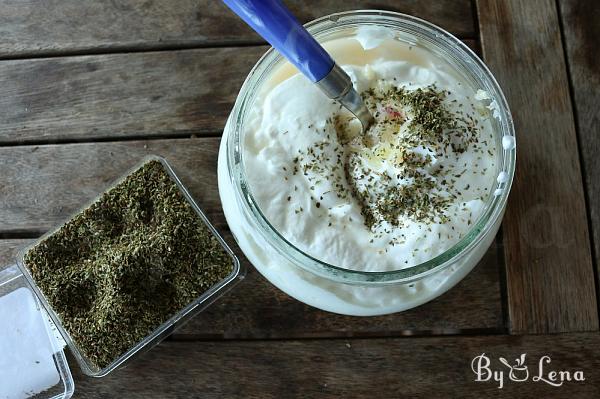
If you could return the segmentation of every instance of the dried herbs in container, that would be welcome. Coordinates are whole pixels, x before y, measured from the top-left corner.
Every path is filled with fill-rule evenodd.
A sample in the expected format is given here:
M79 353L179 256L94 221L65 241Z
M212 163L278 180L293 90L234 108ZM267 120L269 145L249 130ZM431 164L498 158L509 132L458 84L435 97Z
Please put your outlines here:
M97 376L105 375L146 344L156 343L179 317L187 316L194 308L223 290L239 276L239 262L209 223L162 158L153 157L103 194L98 199L59 228L41 239L24 253L23 264L35 288L66 337L85 373Z

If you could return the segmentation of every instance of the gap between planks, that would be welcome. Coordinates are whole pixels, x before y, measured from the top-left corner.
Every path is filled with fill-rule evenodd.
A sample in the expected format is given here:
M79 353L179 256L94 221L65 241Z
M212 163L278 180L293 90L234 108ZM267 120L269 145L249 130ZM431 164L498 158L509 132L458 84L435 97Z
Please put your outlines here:
M176 329L167 339L168 341L187 342L217 342L225 340L233 342L256 341L289 341L290 339L303 341L318 340L347 340L360 339L415 338L440 337L453 336L495 336L508 334L508 329L500 327L490 328L438 329L434 328L427 330L412 329L377 331L372 332L368 331L352 331L342 332L338 331L332 332L324 331L292 336L286 335L274 335L254 337L246 337L242 335L213 335L215 336L189 333L179 333Z
M0 64L4 61L31 60L40 59L67 58L72 57L120 54L150 53L191 50L222 48L238 48L268 46L267 42L259 40L253 41L242 41L229 41L204 43L200 44L196 43L171 45L167 44L143 44L136 46L120 46L101 48L47 51L43 51L28 53L23 53L16 55L0 55ZM454 35L463 42L477 42L477 37Z
M203 43L157 44L148 44L130 45L81 49L71 49L47 51L40 51L28 53L21 53L17 55L4 55L0 54L0 64L4 61L32 60L41 59L65 58L87 56L94 56L118 54L155 53L174 51L197 50L202 49L258 47L268 45L265 41L258 40L252 41L241 40L239 41L219 41ZM475 40L468 37L463 40Z
M19 141L0 142L0 148L5 147L17 147L40 146L79 144L123 142L131 141L150 140L173 140L203 138L220 138L222 135L222 130L216 130L212 131L208 131L184 133L180 132L170 134L150 135L146 136L124 135L111 137L85 138L60 138L44 140L45 139L30 139Z

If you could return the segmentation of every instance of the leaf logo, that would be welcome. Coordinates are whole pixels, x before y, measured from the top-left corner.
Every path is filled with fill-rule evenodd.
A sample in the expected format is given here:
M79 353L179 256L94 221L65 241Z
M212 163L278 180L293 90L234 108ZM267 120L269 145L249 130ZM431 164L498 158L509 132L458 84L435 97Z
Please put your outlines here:
M499 356L499 361L509 368L509 380L516 382L520 382L528 380L529 376L528 368L525 364L526 354L524 353L515 360L515 365L511 366L505 358Z

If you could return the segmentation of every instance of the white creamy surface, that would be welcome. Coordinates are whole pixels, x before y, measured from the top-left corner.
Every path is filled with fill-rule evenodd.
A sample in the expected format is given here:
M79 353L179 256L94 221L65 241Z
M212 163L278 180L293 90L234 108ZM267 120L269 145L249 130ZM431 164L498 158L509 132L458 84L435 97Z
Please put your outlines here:
M377 59L366 65L343 65L359 92L378 85L381 80L409 89L424 88L433 84L452 93L446 99L454 109L476 115L480 124L479 151L475 152L471 146L467 151L433 159L425 168L437 169L441 167L452 175L457 174L455 186L461 188L459 197L454 200L448 209L450 220L444 223L426 223L404 218L402 227L381 225L375 232L366 228L359 203L353 198L339 198L331 193L335 191L331 179L322 179L317 183L302 173L292 173L299 150L304 151L328 137L330 141L336 142L335 128L325 122L334 115L341 113L339 105L329 99L304 77L297 74L277 84L258 101L260 105L253 109L244 139L244 160L251 190L261 210L273 226L289 241L307 253L326 262L355 270L384 271L406 267L423 262L443 252L459 241L482 213L485 199L494 187L498 173L495 163L497 148L489 119L495 111L485 93L477 92L451 72L449 66L414 47L419 62ZM376 168L394 173L394 166L384 158L378 160ZM368 36L360 39L364 49L378 46L382 37L376 35L377 43L371 43ZM337 161L333 150L328 160L322 162L331 169ZM427 148L414 148L412 152L424 156L432 151Z

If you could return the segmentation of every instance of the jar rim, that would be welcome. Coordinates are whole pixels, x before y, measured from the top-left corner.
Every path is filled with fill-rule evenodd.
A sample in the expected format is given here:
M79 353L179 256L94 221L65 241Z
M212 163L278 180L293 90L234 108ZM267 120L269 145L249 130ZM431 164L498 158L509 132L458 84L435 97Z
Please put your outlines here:
M409 267L386 271L364 271L345 268L322 261L300 249L284 237L269 221L260 209L252 194L247 182L242 142L245 116L266 77L284 58L271 47L256 63L243 84L231 114L229 123L232 127L233 137L226 137L227 167L230 178L239 195L237 202L244 214L254 221L259 233L284 257L309 272L331 280L348 284L379 285L413 282L438 272L450 266L473 250L503 214L514 176L516 161L516 149L498 148L502 153L500 169L508 174L508 179L503 185L501 195L495 195L492 190L486 204L486 209L465 235L455 244L440 254L426 261ZM460 40L440 27L416 17L395 12L378 10L357 10L330 14L314 20L305 25L308 31L317 37L347 28L368 25L386 26L427 41L448 53L458 65L474 75L484 90L488 92L498 105L500 117L496 134L515 136L513 120L505 97L495 78L480 58Z

